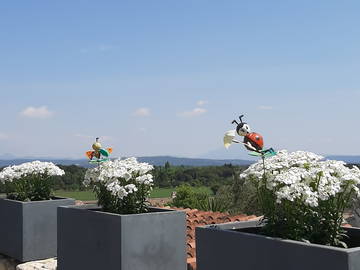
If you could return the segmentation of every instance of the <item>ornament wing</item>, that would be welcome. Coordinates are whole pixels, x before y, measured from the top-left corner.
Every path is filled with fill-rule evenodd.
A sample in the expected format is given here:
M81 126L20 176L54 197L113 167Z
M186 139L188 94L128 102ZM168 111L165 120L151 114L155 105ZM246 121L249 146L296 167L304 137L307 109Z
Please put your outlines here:
M230 130L226 132L223 139L224 144L225 148L229 148L232 143L233 143L233 139L235 138L235 132L237 131L233 130Z
M268 149L261 151L264 153L265 157L269 157L277 155L277 152L272 148Z
M108 150L102 149L99 150L99 151L101 154L102 155L105 157L108 157L109 155L109 154Z
M88 151L84 154L90 159L92 159L94 154L94 151Z

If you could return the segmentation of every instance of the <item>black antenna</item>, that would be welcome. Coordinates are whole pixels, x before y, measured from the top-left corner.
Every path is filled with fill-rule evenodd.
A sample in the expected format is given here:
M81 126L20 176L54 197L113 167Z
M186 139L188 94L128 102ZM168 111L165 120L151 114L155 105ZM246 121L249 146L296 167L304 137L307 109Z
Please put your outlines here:
M234 120L230 123L234 124L235 122L238 126L239 122L238 124L237 120Z
M243 116L244 118L244 115L240 115L242 116L239 116L240 122L243 123L242 118Z

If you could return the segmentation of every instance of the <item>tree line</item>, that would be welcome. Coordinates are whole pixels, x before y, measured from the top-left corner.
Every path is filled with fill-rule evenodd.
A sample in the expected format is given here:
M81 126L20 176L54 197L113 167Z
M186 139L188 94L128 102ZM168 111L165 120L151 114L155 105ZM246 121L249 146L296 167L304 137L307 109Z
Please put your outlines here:
M168 162L163 166L154 166L152 173L154 177L154 186L164 188L176 187L182 184L187 184L193 186L206 186L211 188L214 194L215 194L222 185L230 184L233 180L236 173L246 168L246 166L235 166L231 164L225 164L222 166L208 166L202 167L180 166L173 166ZM87 190L82 184L86 170L86 168L74 165L57 165L65 171L65 175L53 177L53 185L55 190L66 190L68 191ZM0 193L4 191L4 187L0 182Z

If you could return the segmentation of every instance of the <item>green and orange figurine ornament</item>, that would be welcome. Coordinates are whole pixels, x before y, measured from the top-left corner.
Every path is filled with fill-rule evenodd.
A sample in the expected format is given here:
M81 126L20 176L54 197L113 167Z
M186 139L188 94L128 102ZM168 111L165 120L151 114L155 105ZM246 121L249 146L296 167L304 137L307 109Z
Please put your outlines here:
M89 159L89 162L92 163L99 163L110 160L110 158L109 157L112 152L112 148L102 148L102 146L100 142L99 143L99 138L97 137L95 142L93 143L92 148L93 149L92 151L88 151L87 150L86 155Z

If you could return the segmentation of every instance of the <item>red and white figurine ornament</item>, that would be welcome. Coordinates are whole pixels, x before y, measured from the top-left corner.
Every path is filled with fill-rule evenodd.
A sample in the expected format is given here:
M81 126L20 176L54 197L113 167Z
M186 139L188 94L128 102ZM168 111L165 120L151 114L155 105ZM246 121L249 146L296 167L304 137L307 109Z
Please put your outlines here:
M237 124L236 129L227 131L224 137L224 147L229 148L232 143L239 143L245 146L247 150L252 151L248 154L255 156L272 156L277 154L272 148L264 150L264 142L263 138L260 134L255 132L251 132L250 126L246 123L241 120L245 115L241 115L239 118L240 123L236 120L232 120L232 124ZM244 138L242 142L235 139L236 133L240 136Z

